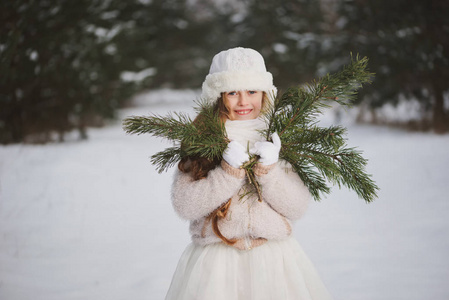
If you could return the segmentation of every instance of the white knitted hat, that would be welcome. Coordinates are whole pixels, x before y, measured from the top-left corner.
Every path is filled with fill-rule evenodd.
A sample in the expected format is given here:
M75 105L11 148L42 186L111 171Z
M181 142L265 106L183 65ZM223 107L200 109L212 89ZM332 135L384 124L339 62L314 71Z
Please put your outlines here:
M223 51L215 55L212 61L209 73L202 85L202 93L201 98L209 101L214 102L220 97L222 92L238 91L245 90L265 91L270 98L277 93L277 89L273 84L273 78L271 73L267 72L263 58L259 52L249 48L238 47Z

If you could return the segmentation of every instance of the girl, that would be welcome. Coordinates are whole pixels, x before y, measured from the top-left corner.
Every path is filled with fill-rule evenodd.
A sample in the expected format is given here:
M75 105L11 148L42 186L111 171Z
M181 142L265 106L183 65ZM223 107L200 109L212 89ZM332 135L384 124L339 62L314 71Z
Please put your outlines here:
M173 206L179 216L190 221L190 229L193 243L186 248L180 259L165 300L215 300L219 299L258 300L270 299L323 300L331 298L310 261L292 236L292 222L302 216L306 209L311 197L307 188L288 163L279 160L281 141L276 133L272 135L273 142L263 141L260 131L266 128L266 124L258 118L272 99L270 95L276 94L271 73L267 72L263 58L257 51L245 48L236 48L218 53L213 59L209 74L202 85L202 98L216 103L216 108L225 124L227 135L231 141L224 153L222 161L211 161L198 157L191 157L180 162L174 180L172 191ZM262 188L262 199L258 198L256 193L249 193L244 170L240 167L249 160L249 154L257 154L260 158L254 168L255 175Z

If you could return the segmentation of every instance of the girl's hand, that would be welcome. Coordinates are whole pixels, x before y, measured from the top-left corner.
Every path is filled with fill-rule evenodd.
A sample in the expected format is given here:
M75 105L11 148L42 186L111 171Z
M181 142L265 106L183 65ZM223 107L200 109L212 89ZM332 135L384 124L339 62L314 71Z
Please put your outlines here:
M261 142L256 142L253 148L249 150L251 154L255 154L260 156L259 162L264 165L268 166L277 162L279 158L279 154L281 147L281 142L279 137L276 132L272 134L272 138L273 142L267 142L269 141Z
M249 156L247 152L246 151L245 147L236 141L231 141L228 145L223 154L223 159L231 166L235 168L238 168L243 165L243 163L249 160Z

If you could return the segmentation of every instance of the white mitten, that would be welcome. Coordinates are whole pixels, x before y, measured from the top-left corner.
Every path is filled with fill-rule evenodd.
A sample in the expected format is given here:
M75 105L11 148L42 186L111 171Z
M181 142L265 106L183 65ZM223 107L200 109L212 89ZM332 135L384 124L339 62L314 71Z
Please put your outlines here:
M256 142L253 147L250 151L250 153L255 154L260 156L259 162L264 165L268 166L277 162L279 158L279 154L281 147L281 142L279 137L276 132L272 134L272 138L273 142L263 141L265 142Z
M246 151L245 147L236 141L231 141L228 145L223 154L223 159L230 165L235 168L239 168L243 163L249 160L249 156L247 152Z

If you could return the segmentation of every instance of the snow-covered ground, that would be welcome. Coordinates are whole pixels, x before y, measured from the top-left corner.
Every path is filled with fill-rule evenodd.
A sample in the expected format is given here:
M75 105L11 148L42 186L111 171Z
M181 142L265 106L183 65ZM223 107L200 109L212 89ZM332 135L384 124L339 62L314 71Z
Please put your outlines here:
M159 175L149 161L149 156L165 148L167 144L148 135L130 136L122 131L120 121L101 129L91 129L89 141L69 141L63 144L35 145L12 145L0 147L0 300L7 300L140 300L163 299L181 253L190 241L187 223L177 218L170 205L170 187L173 170ZM348 122L350 145L359 147L370 160L368 169L380 187L379 199L368 205L351 191L335 189L330 196L318 203L313 203L304 218L295 224L295 235L317 268L336 300L449 300L449 198L446 192L449 175L449 136L405 132L381 127L357 126ZM160 91L137 99L140 106L121 110L121 117L171 111L190 111L195 93Z

